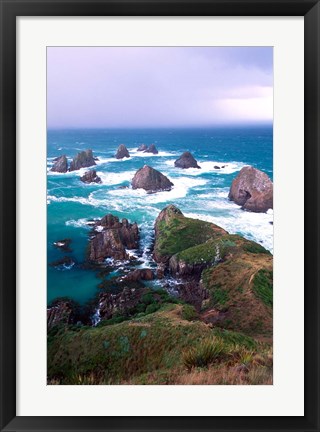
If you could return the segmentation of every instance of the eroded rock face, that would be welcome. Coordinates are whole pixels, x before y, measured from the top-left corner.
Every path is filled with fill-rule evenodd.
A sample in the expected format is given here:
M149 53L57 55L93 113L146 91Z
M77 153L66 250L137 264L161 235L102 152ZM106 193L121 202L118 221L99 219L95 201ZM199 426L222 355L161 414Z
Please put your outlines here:
M153 144L151 144L151 145L147 147L144 151L144 153L147 153L158 154L158 151L155 145Z
M130 156L129 152L125 145L123 144L122 144L118 147L117 152L115 155L115 158L118 159L129 158Z
M65 173L68 171L68 163L67 159L65 155L63 155L54 159L54 164L52 168L51 169L52 172L56 172Z
M265 173L250 166L242 168L237 177L233 181L229 193L229 199L235 202L236 204L241 205L244 210L248 210L254 212L265 212L269 209L273 209L273 184L269 177Z
M96 165L96 163L94 159L93 154L91 149L88 149L77 154L73 159L73 160L70 165L70 171L80 170L78 169Z
M146 144L142 144L138 147L137 151L144 151L148 149L148 146Z
M64 324L64 325L71 324L73 320L73 311L72 306L70 302L61 300L56 302L57 303L47 309L47 326L48 330L52 329L54 326Z
M81 181L85 183L98 183L98 184L102 183L102 181L100 177L98 176L96 171L95 170L91 170L86 172L85 173L80 179Z
M120 222L118 217L113 216L112 214L108 214L99 221L95 222L94 227L94 233L91 238L89 246L88 257L89 261L93 263L100 263L108 258L112 258L116 260L122 260L130 258L126 250L127 249L137 249L139 242L139 231L137 223L130 224L127 219L124 219Z
M149 166L145 165L145 166L137 171L133 178L131 183L133 189L141 188L151 193L162 191L170 191L173 185L173 183L165 176L160 172L156 170Z
M185 151L175 162L174 165L177 167L185 169L190 168L196 168L200 169L201 168L198 164L196 160L189 151Z
M104 293L100 295L99 302L99 315L100 319L105 320L112 318L114 314L124 315L131 310L138 304L146 290L142 288L141 289L125 287L121 292L116 294L112 293Z
M186 302L191 304L198 310L200 310L203 304L203 302L209 298L209 291L205 288L204 288L202 284L196 281L190 281L185 283L177 285L177 289L180 298Z
M152 270L147 268L143 268L141 269L137 269L129 273L120 279L123 281L130 282L136 282L142 280L149 280L149 281L154 279L154 274Z

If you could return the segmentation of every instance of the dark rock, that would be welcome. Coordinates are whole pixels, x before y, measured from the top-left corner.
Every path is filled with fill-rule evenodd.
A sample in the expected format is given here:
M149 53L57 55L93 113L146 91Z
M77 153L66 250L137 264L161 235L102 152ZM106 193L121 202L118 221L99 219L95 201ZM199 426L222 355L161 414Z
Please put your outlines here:
M115 157L117 159L129 158L130 156L130 155L125 145L123 144L121 144L118 148Z
M92 158L95 160L93 161L97 161L101 160L97 157Z
M145 166L137 171L134 176L131 183L133 189L141 188L147 191L152 193L160 191L170 191L173 185L173 184L168 178L158 171L149 166L145 165Z
M237 177L233 180L229 194L229 199L242 206L243 209L255 212L265 212L269 209L273 209L273 185L271 180L265 173L250 166L248 166L241 169L241 170Z
M148 149L148 146L146 144L142 144L138 147L137 151L138 151L141 152L139 151L144 151Z
M99 300L99 313L100 319L104 320L112 318L115 314L120 315L125 315L129 313L140 301L142 296L148 289L140 288L141 289L125 287L120 293L104 293L100 295Z
M67 256L57 260L50 263L49 264L50 267L55 267L62 270L66 269L70 269L75 263L75 262L71 257Z
M149 281L154 279L154 274L152 270L147 268L142 268L144 269L137 269L129 273L120 279L123 281L132 282L140 281L141 280L145 280Z
M179 294L179 297L186 302L191 304L199 311L201 308L202 304L205 300L209 298L209 291L202 286L202 284L195 281L189 281L182 284L177 285L176 288Z
M96 165L93 155L92 150L88 149L77 154L73 159L73 160L70 165L70 171L78 170L82 168L88 167Z
M163 279L165 275L166 265L163 263L158 263L156 270L156 275L157 279Z
M53 245L57 248L62 250L66 252L72 252L72 249L69 247L72 241L71 239L67 238L68 239L59 240L53 243Z
M51 169L52 172L56 172L65 173L68 171L68 163L67 159L65 155L63 155L54 159L54 164L52 168Z
M215 169L221 169L220 166L215 165L214 168Z
M81 181L85 183L102 183L102 181L100 177L97 174L95 170L91 170L86 172L85 173L80 179Z
M92 236L89 246L88 257L89 261L98 263L103 261L107 258L113 258L116 260L121 260L128 259L129 257L125 249L137 249L139 244L139 230L136 223L130 224L127 219L122 219L121 223L118 218L110 214L109 214L94 224L94 230L96 231Z
M147 153L158 154L158 151L155 145L154 144L150 144L152 145L148 146L146 150L144 150L144 153Z
M126 185L122 185L117 188L119 189L127 189L130 187Z
M53 305L47 309L47 326L48 330L52 329L55 325L67 325L73 323L73 310L71 302L62 300L58 301Z
M177 167L185 169L190 168L196 168L200 169L201 168L198 164L196 160L188 150L187 152L185 152L175 161L174 165Z

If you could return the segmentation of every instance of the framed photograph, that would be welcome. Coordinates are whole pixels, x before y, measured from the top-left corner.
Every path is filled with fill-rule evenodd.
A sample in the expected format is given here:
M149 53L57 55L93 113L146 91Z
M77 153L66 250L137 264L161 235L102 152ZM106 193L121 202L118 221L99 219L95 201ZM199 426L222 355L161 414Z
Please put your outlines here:
M132 430L319 430L319 270L319 209L319 1L305 1L170 2L43 1L35 2L1 1L1 269L1 431Z

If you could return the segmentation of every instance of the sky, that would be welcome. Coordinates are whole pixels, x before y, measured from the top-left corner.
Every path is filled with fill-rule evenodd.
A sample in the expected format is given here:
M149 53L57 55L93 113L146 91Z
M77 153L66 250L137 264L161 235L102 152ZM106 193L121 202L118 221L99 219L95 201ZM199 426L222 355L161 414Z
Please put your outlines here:
M234 124L271 123L273 116L273 47L47 47L47 128L118 128L129 127L195 127Z

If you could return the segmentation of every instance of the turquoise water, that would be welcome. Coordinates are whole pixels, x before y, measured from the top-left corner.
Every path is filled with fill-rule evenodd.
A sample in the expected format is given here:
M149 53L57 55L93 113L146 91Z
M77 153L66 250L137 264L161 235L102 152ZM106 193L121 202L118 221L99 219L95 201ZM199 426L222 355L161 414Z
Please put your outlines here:
M137 222L141 229L140 256L142 254L143 266L153 265L150 253L154 221L160 210L170 203L177 205L185 215L211 221L223 227L231 233L237 233L256 241L273 252L273 215L271 210L264 214L258 214L242 211L240 207L228 200L228 193L232 180L243 166L251 165L265 172L273 178L273 133L271 125L262 127L197 129L103 130L49 130L47 136L47 157L48 169L47 186L48 232L48 263L69 255L79 264L84 261L89 229L85 223L87 219L99 218L109 213ZM67 270L48 267L48 302L57 297L69 296L83 304L97 293L97 286L100 281L94 271L81 269L78 264ZM74 172L63 174L49 172L53 158L65 153L69 160L80 151L89 148L99 159L95 168L102 179L103 184L88 185L81 182L79 178L86 169ZM152 166L170 178L174 185L173 190L150 195L142 190L123 189L119 186L129 186L134 173L145 164ZM174 161L186 150L190 150L202 168L184 170L174 167ZM67 254L53 247L53 242L64 238L72 238L72 253ZM142 143L148 144L155 143L159 151L159 155L150 155L136 152L137 147ZM113 156L120 143L126 144L132 158L118 161ZM214 165L226 165L224 169L214 170Z

